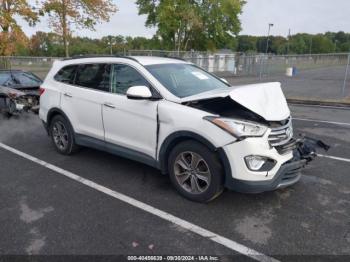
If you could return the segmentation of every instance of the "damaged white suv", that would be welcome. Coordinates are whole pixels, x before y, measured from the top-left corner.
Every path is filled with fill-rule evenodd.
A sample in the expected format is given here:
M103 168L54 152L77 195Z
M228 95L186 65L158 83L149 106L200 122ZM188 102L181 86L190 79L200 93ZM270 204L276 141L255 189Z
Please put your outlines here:
M63 154L71 154L79 146L86 146L106 151L153 166L169 176L176 189L184 196L194 201L205 202L215 198L226 188L243 192L255 193L268 191L291 185L300 179L300 170L313 155L313 150L303 150L303 142L293 139L292 121L287 103L279 83L268 83L236 87L232 87L225 81L188 62L175 59L151 57L79 57L55 62L41 87L40 116L57 150Z

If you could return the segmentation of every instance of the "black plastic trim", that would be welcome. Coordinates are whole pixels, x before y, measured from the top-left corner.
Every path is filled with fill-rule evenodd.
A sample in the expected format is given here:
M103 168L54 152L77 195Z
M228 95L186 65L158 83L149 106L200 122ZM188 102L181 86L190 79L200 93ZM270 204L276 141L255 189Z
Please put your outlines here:
M75 134L75 142L79 145L88 147L103 151L109 152L109 153L142 163L153 167L159 169L158 161L150 156L140 152L127 148L117 145L110 143L94 138L84 135L79 134Z
M74 131L74 129L70 122L68 117L67 116L61 109L54 107L56 108L51 108L48 113L47 116L47 120L46 124L48 128L49 131L49 129L51 120L52 120L53 115L58 114L63 115L61 116L65 117L73 131Z
M46 122L42 121L42 123L48 135L49 135L49 130L48 126Z
M64 61L80 59L91 58L121 58L128 59L134 61L138 63L140 63L137 59L129 56L110 55L101 55L95 54L97 55L79 55L71 57L65 58L62 60Z

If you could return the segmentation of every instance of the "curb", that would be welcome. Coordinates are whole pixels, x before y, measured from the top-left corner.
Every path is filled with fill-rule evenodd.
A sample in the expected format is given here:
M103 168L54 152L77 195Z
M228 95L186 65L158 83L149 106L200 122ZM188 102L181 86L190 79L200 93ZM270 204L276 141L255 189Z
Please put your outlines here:
M287 97L287 102L291 104L302 105L306 105L321 106L325 106L342 107L346 107L350 108L350 102L344 102L338 101L340 102L334 101L334 102L332 101L310 100L292 99L288 99Z

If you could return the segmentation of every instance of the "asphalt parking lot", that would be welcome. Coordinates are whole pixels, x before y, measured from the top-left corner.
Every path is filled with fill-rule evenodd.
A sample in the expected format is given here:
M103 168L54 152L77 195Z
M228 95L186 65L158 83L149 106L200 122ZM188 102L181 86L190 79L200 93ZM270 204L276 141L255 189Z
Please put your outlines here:
M59 155L54 149L37 115L25 114L10 119L0 118L0 142L30 156L35 157L34 161L14 153L0 145L0 255L13 255L37 254L44 255L116 255L120 254L137 255L195 255L199 254L228 256L240 254L247 255L253 250L282 261L287 261L290 255L350 255L350 110L319 107L290 106L293 113L295 134L302 133L321 139L332 146L331 151L322 154L327 157L319 157L306 168L299 183L289 188L257 195L249 195L226 191L214 201L208 204L193 203L179 196L172 187L168 178L151 167L102 152L84 148L71 157ZM161 216L158 210L168 213L179 219L174 222ZM135 206L134 199L157 209L155 210ZM218 237L229 239L229 245L223 245L214 240ZM204 237L199 229L208 230L216 235ZM53 171L47 163L60 168L60 172ZM118 194L133 198L121 200ZM37 159L45 161L40 164ZM62 175L67 171L70 175Z

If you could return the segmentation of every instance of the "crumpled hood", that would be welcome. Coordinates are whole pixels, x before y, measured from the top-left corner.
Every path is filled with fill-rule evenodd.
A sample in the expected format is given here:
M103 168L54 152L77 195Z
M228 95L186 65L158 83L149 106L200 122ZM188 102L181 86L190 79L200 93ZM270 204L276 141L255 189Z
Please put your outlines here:
M272 82L270 83L266 83L256 84L234 87L232 89L224 90L213 90L213 92L208 92L204 93L194 96L185 98L180 102L186 102L204 100L212 98L221 97L225 97L229 96L233 100L251 111L259 115L268 121L281 121L287 119L290 115L290 111L285 97L281 88L281 84L278 82Z
M247 86L234 89L230 92L230 96L233 100L255 113L261 116L268 121L279 121L287 119L290 115L290 111L285 97L281 88L281 84L277 82L272 83L268 83L252 85Z

